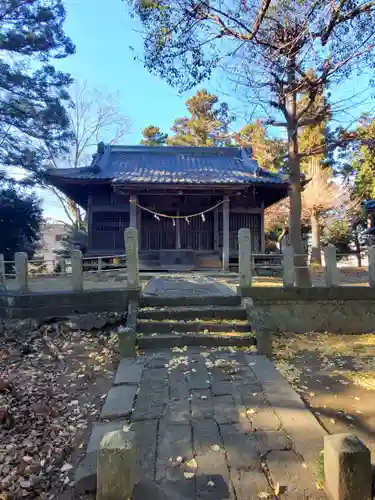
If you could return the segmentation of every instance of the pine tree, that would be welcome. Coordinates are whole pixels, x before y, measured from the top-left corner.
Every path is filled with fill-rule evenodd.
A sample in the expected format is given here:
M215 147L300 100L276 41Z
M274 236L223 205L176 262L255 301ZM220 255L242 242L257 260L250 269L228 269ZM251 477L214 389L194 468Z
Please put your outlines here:
M375 198L375 141L372 143L366 141L366 144L360 145L356 148L351 166L351 173L354 177L354 182L353 197L361 201ZM365 115L363 116L357 129L357 134L359 138L368 139L375 139L375 119Z
M228 131L229 125L235 118L230 114L228 105L225 103L219 103L219 99L216 95L208 93L204 88L186 101L186 105L190 116L176 119L172 127L173 135L166 140L168 145L204 146L206 147L227 145L230 141L230 135Z
M40 201L33 193L29 193L20 188L13 183L2 182L0 185L0 251L4 256L6 261L14 260L14 254L17 252L26 252L31 259L38 247L38 242L40 238L40 230L43 219L43 214Z
M60 59L74 53L75 47L63 31L63 25L66 15L62 0L2 0L0 4L0 47L2 54L0 65L0 165L22 167L33 172L37 172L44 168L50 155L57 155L64 150L70 138L68 117L64 105L70 100L66 89L72 81L70 75L56 70L52 64L53 59ZM47 148L39 147L42 140Z
M165 145L168 135L161 132L159 127L152 125L150 125L143 129L142 134L143 138L141 141L141 145L152 146L160 146Z
M281 139L271 139L267 136L267 132L264 126L260 120L255 120L257 121L245 125L237 134L234 134L234 144L243 147L251 147L253 152L253 156L257 161L260 166L269 170L278 171L285 166L283 159L286 154L286 143Z

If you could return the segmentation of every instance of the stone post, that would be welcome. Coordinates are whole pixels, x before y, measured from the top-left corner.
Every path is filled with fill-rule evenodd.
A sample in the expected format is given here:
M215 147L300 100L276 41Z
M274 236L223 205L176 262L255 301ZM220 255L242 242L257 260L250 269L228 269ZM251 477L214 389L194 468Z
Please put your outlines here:
M134 439L134 433L131 431L118 430L107 433L102 439L98 453L97 466L97 500L127 500L132 499L135 481L136 449Z
M71 251L71 258L72 280L71 278L72 289L74 292L78 292L83 291L83 271L82 252L76 249Z
M137 196L135 195L130 195L130 205L129 209L130 217L130 227L135 228L137 228L137 204L136 206L137 200Z
M127 266L127 274L128 288L134 288L138 289L140 287L139 268L139 262L138 239L138 232L136 228L127 228L125 231L125 243Z
M239 282L240 290L244 290L252 285L252 267L251 244L251 236L250 229L246 228L241 228L238 232L239 258Z
M15 253L15 265L16 285L17 289L21 291L28 291L28 258L27 254L23 252Z
M369 286L371 287L375 287L375 246L370 246L368 249L368 262L369 282Z
M98 272L101 272L102 270L102 258L100 257L98 257L98 261L97 268Z
M0 285L2 285L5 289L6 281L5 270L5 266L4 255L2 254L0 254Z
M339 278L337 266L336 247L332 245L328 245L328 246L324 248L325 264L325 283L327 287L334 287L339 285Z
M325 489L333 500L371 500L372 496L371 493L372 479L370 451L360 440L357 436L349 434L338 434L334 435L327 435L324 439L324 465Z
M283 257L283 287L294 287L295 281L295 274L294 257L293 248L290 246L285 246L282 251Z

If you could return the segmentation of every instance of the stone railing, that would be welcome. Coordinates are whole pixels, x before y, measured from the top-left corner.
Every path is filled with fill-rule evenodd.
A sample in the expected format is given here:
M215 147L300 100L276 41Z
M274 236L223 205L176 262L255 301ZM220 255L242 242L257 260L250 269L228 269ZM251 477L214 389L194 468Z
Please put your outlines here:
M10 290L22 293L30 293L30 285L35 280L42 280L48 278L54 278L64 280L64 288L74 292L84 291L85 280L101 279L116 272L123 279L127 288L136 289L140 288L138 245L138 231L134 228L128 228L124 232L126 255L115 255L107 258L119 262L110 266L105 262L106 257L83 257L81 250L72 250L69 258L57 258L53 261L45 261L41 259L29 260L27 254L23 252L16 253L13 261L5 261L4 256L0 253L0 287L4 290ZM47 265L47 269L40 271L36 270L40 264ZM59 272L54 272L52 264L59 264Z
M255 258L259 259L259 255L252 255L251 250L251 235L250 230L246 228L241 228L238 233L239 247L239 286L240 290L244 290L252 286L253 276L255 269L263 266L254 264ZM307 255L294 255L292 247L286 245L283 249L281 254L269 254L267 260L273 260L278 262L274 265L267 262L266 267L274 267L280 270L282 277L283 287L287 288L295 286L295 276L296 272L295 261L295 257L303 257L302 261L306 262L305 266L308 267L307 262ZM343 257L337 254L335 246L329 245L324 248L324 286L329 287L335 287L340 286L338 260ZM375 287L375 246L368 247L368 273L367 284L371 287Z

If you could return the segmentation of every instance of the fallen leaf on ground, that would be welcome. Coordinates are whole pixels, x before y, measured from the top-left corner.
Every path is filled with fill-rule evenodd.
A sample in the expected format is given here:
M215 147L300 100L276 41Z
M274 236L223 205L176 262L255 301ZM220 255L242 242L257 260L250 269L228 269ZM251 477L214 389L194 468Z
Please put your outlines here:
M194 477L195 475L195 473L193 472L184 472L184 475L185 479L190 479Z
M208 487L213 487L215 484L213 481L209 480L207 484Z
M192 459L187 462L186 461L186 466L189 468L194 468L194 469L198 467L198 465L194 457L193 459Z
M219 445L215 444L211 446L211 449L216 452L220 451L221 449L221 447Z
M280 484L281 483L277 482L275 487L274 490L276 496L278 496L280 493Z
M260 492L257 496L259 497L257 498L264 499L268 499L270 498L270 494L266 492Z

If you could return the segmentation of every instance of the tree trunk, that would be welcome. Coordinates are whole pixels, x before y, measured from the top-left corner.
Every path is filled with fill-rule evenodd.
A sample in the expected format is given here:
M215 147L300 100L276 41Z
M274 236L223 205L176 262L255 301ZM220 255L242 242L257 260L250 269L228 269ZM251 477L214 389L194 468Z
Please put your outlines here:
M311 231L312 241L311 258L311 262L321 265L322 264L321 259L320 231L319 216L319 212L315 210L312 210L310 219L311 221Z
M298 155L298 131L296 101L296 93L290 90L288 91L285 98L287 121L288 147L288 157L290 176L290 186L289 190L290 206L289 222L290 236L290 241L295 255L294 259L296 270L295 274L296 278L296 286L305 287L311 287L311 281L307 261L302 245L301 218L302 205L301 200L301 182L300 159ZM291 89L295 83L295 61L291 56L287 71L288 87Z

